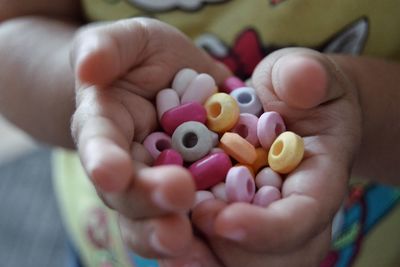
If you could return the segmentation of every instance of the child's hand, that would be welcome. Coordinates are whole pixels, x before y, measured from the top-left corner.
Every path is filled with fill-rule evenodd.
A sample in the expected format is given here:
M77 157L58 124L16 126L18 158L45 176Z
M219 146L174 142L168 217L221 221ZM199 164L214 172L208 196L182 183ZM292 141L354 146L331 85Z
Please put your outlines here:
M204 266L252 267L257 266L307 266L318 266L330 246L331 222L344 197L353 159L358 148L361 134L361 117L356 89L349 77L346 76L330 57L307 49L292 48L278 51L265 58L257 67L252 78L253 86L257 89L265 110L279 112L285 120L288 129L305 138L305 157L300 165L285 179L282 190L283 198L273 203L267 208L241 203L228 204L212 199L199 204L193 212L192 220L204 235L211 249L216 257L204 248L167 265L177 267L188 261L198 261ZM218 264L216 258L220 260Z
M76 111L73 117L72 130L82 163L102 199L111 207L121 214L121 226L124 237L129 245L143 256L160 257L180 255L192 240L191 225L186 215L193 202L195 188L191 177L187 171L177 167L169 167L147 168L137 162L148 163L149 157L141 143L146 136L156 128L157 121L152 100L160 89L168 87L177 71L185 67L208 73L218 81L225 79L230 73L221 65L216 63L203 51L198 49L184 35L173 28L155 20L147 19L132 19L106 24L101 24L87 27L77 34L71 54L71 58L76 78Z

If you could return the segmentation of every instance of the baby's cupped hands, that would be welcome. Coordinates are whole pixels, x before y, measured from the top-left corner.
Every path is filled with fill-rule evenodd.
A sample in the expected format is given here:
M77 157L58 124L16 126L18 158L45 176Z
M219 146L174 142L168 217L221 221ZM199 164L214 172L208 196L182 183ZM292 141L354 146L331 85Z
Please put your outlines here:
M277 51L265 58L258 66L254 72L252 79L253 86L257 91L266 111L275 111L281 114L285 121L287 128L303 137L305 144L305 154L302 162L296 169L286 176L282 188L282 198L265 208L243 203L228 204L217 200L204 201L195 207L192 214L193 222L220 261L219 266L237 267L276 266L303 266L307 267L318 266L330 247L332 221L345 196L353 159L358 149L361 137L361 118L357 90L350 73L343 71L341 64L335 62L335 57L322 54L308 49L292 48ZM214 263L215 258L204 256L192 256L203 266L209 266L208 259ZM184 266L181 261L172 262L167 266ZM194 261L189 256L184 261Z
M71 60L76 79L76 109L72 122L72 131L83 167L92 181L100 196L106 204L120 213L122 234L129 246L144 256L160 258L181 255L193 240L191 223L186 215L194 201L195 187L189 172L181 168L168 166L164 167L148 168L145 164L151 163L151 158L141 144L144 138L157 127L156 113L152 101L159 90L168 87L175 74L181 69L187 67L212 75L217 81L221 81L229 75L228 71L205 53L194 46L192 42L181 33L170 26L152 19L130 19L110 23L98 24L85 27L77 33L71 52Z

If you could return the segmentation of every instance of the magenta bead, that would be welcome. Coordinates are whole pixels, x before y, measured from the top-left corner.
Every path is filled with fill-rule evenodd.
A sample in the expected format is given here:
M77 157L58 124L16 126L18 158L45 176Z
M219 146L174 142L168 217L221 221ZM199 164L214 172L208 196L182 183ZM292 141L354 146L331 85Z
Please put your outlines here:
M247 113L241 113L238 121L232 130L230 130L230 131L238 134L245 139L254 146L257 147L259 144L259 140L257 134L257 127L258 119L255 115Z
M277 188L280 189L282 185L282 179L281 175L270 168L269 167L265 167L257 173L255 180L257 188L260 188L264 186L272 186Z
M255 184L254 179L251 173L247 167L241 166L232 167L229 171L226 177L226 191L227 201L231 203L234 202L245 202L250 203L254 197L255 191Z
M156 159L161 153L163 151L172 147L172 141L171 137L166 134L162 132L154 132L149 135L146 138L143 143L144 146L153 158L154 159Z
M163 151L162 151L158 157L156 159L153 164L153 166L170 165L176 165L183 166L183 159L181 155L176 151L172 149L167 149Z
M257 191L255 195L252 203L259 206L266 207L270 205L271 203L280 199L281 199L281 194L279 190L275 187L271 186L263 186Z
M213 193L209 191L204 190L200 190L196 192L195 196L195 200L193 206L194 207L204 201L212 199L215 199L215 197Z
M229 156L224 153L216 153L207 156L197 161L190 165L189 170L193 176L196 186L197 190L203 190L208 189L217 184L224 181L227 173L232 166Z
M232 76L230 77L228 77L224 82L221 89L222 89L222 92L229 94L234 90L241 87L245 87L246 86L244 82L240 79L238 77Z
M161 119L161 124L165 132L172 135L176 128L180 125L184 123L184 122L193 121L199 122L204 124L207 118L207 114L205 108L201 104L194 102L190 102L176 107L169 110L164 113Z
M286 129L284 122L281 116L276 112L264 112L260 117L258 121L257 128L257 133L259 141L262 147L268 150L278 135L287 130Z
M216 93L217 93L217 87L214 80L210 75L203 73L202 73L193 79L182 96L181 101L182 105L183 104L190 102L197 102L200 104L204 104L207 99L212 95Z
M180 102L179 97L176 91L172 89L164 89L159 92L156 97L156 103L158 119L161 120L163 114L167 111L171 109L180 105Z

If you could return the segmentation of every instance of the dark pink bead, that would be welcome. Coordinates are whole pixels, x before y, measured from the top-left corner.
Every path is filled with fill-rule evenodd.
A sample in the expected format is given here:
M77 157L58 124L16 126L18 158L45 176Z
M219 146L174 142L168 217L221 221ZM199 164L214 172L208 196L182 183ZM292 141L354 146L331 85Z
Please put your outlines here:
M183 159L181 155L176 151L172 149L167 149L161 152L161 153L154 162L153 165L154 166L167 165L176 165L183 166Z
M230 77L228 77L224 82L221 89L222 89L221 91L226 93L229 94L236 89L241 87L245 87L246 86L244 82L240 79L238 77L232 76Z
M184 104L168 110L162 115L161 120L161 124L164 130L167 134L172 135L177 127L185 122L192 121L196 121L204 124L206 122L207 114L205 108L200 104L196 102L190 102L185 104Z
M223 153L216 153L207 156L193 163L189 168L189 170L192 174L195 181L196 186L197 190L203 190L208 189L217 184L224 181L229 170L232 166L231 160L227 154Z

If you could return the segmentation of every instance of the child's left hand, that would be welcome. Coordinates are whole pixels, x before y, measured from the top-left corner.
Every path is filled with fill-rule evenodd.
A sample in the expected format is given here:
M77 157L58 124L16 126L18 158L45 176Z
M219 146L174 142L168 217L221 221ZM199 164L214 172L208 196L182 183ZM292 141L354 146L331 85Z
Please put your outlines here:
M286 177L282 189L282 199L275 202L266 208L242 203L227 204L217 200L206 201L196 206L192 215L193 223L204 236L205 241L197 240L190 253L183 258L163 263L163 266L182 266L189 262L198 262L202 266L255 267L260 266L318 266L330 247L332 219L342 203L344 197L353 159L358 148L361 137L361 118L356 87L350 78L331 57L306 49L292 48L278 51L265 58L257 67L251 80L262 101L265 110L279 112L283 117L288 128L303 137L305 142L305 157L299 166Z

